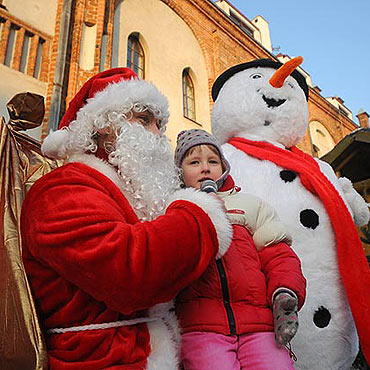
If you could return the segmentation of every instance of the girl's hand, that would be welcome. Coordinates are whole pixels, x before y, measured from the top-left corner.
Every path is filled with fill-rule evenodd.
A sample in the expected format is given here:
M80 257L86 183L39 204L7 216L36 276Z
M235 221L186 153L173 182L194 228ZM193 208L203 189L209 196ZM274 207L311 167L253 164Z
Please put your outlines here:
M283 292L277 295L274 300L273 305L274 328L275 334L275 340L278 345L284 345L288 344L295 335L297 331L298 327L298 316L297 312L298 306L298 299L287 293Z

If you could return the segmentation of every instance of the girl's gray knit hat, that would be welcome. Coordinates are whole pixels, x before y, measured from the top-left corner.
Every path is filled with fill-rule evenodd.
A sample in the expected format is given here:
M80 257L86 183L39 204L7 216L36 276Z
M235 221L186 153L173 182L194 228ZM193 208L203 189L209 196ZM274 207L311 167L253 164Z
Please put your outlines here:
M215 181L219 189L228 175L230 171L230 166L228 162L224 156L221 146L214 136L204 130L198 129L193 129L180 132L177 137L177 145L175 151L175 165L180 169L186 153L188 152L188 150L195 146L202 145L211 145L215 147L219 153L221 159L225 170L221 177Z

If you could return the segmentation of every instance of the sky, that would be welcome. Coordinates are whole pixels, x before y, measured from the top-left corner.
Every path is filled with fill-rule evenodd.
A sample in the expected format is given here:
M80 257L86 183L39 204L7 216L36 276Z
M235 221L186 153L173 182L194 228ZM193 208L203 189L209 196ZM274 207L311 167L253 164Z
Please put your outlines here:
M317 85L321 90L321 95L325 97L338 96L344 101L344 105L353 112L353 121L358 122L356 115L361 108L370 115L370 0L311 0L301 1L283 0L279 1L267 0L229 0L249 21L258 15L262 15L269 24L271 42L273 47L280 47L280 51L273 51L274 54L280 53L295 57L300 55L304 58L301 66L311 77L313 85Z

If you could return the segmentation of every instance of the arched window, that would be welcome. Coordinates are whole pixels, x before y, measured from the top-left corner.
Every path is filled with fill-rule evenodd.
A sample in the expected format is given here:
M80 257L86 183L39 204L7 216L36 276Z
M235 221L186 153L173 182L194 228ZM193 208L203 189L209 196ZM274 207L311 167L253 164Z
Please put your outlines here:
M317 121L312 121L309 125L309 133L312 146L313 156L320 157L332 150L335 145L334 140L329 132L324 125Z
M194 85L191 77L188 68L187 68L183 70L182 76L183 98L183 115L188 118L195 121L196 120L195 109L195 104Z
M144 79L145 77L145 57L143 49L140 43L137 35L131 34L128 39L127 54L127 67L128 67L135 71L139 78Z

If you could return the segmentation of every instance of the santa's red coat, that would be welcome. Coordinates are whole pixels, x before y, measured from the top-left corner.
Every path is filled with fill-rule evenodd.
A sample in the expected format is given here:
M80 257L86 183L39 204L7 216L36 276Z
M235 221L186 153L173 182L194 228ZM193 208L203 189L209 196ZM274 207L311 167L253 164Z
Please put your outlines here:
M129 203L115 184L104 175L90 167L80 163L72 163L61 167L44 176L32 186L23 204L21 223L24 263L35 300L41 324L45 334L50 369L62 370L141 369L147 367L147 358L151 351L150 338L147 324L60 334L47 334L47 329L109 322L148 315L146 310L156 304L170 300L182 289L200 276L217 251L218 245L216 231L212 222L205 212L193 203L179 200L171 203L164 215L151 222L140 222Z

